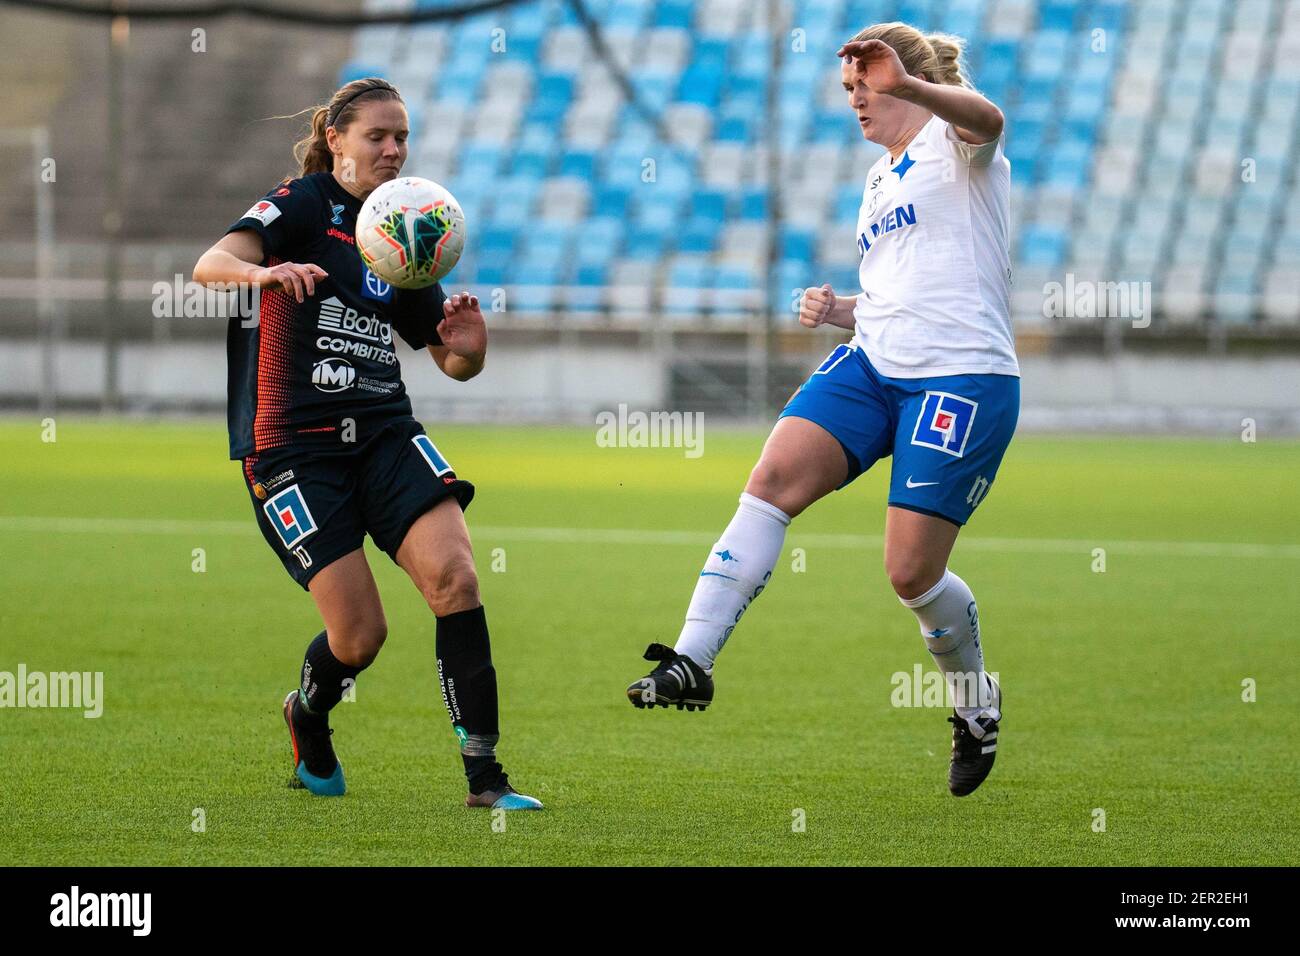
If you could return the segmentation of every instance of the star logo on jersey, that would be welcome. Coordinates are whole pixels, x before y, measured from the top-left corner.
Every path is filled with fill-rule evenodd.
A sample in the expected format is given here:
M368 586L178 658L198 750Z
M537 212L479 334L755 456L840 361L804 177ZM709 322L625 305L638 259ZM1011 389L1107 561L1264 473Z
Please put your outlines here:
M728 561L733 561L738 563L738 560L728 550L724 549L723 551L715 552L715 554L721 558L724 564Z
M891 171L897 174L900 180L904 177L907 171L913 166L915 161L911 159L906 150L897 164Z
M928 636L936 639L941 638L950 633L950 629L946 628L938 628L928 633Z

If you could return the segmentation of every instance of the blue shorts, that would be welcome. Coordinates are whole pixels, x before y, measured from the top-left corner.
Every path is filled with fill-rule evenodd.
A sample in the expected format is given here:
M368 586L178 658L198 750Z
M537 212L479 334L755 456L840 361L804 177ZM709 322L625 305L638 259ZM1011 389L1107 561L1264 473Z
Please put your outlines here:
M987 494L1016 427L1019 409L1020 380L1015 376L991 374L942 376L926 378L890 378L880 375L860 349L848 343L837 347L791 398L779 417L800 417L822 426L841 443L848 461L848 476L840 488L846 486L880 459L894 455L888 503L892 506L937 516L962 526Z

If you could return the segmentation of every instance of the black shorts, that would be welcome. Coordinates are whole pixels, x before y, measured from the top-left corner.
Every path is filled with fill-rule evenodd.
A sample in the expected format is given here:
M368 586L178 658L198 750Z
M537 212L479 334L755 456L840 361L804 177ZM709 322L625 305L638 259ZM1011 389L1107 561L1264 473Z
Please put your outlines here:
M475 495L473 484L458 478L416 420L402 420L389 424L352 452L324 454L290 448L274 449L243 460L245 479L261 531L292 577L306 590L313 575L330 563L361 547L366 534L393 559L413 522L446 497L453 496L464 510Z

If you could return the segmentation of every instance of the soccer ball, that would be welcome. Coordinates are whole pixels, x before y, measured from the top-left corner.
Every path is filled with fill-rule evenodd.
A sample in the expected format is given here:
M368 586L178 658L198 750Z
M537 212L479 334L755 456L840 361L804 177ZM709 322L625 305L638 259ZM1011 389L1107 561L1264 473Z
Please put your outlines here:
M416 177L403 177L382 184L371 192L357 217L356 247L367 268L377 277L398 288L417 289L429 286L443 278L454 266L462 253L466 234L465 216L454 197L443 187L429 180Z

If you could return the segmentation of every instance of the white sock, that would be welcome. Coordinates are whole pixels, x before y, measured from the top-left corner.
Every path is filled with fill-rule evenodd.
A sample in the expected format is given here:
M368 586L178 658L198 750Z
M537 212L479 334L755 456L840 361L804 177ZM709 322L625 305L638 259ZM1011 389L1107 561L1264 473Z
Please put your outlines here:
M675 650L689 657L707 671L712 669L715 659L748 606L764 588L780 555L790 517L774 505L742 492L738 510L718 541L714 544L696 585Z
M985 676L976 605L972 592L962 579L948 569L943 576L931 589L914 599L900 599L917 617L922 635L937 666L943 674L959 716L969 719L986 712L999 720L1001 715L992 705L991 688Z

